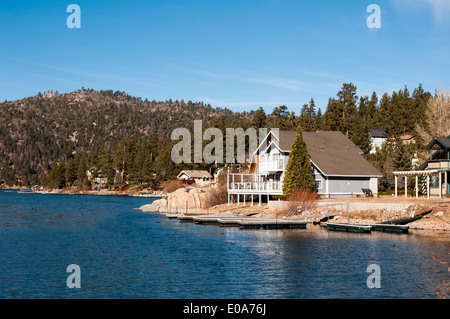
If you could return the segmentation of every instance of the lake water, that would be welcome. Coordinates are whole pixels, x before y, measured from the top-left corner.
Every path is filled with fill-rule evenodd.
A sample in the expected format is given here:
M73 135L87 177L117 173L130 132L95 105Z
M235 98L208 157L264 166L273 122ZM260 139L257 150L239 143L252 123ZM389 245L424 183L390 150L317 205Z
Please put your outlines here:
M330 232L320 227L310 226L305 230L243 230L200 225L169 220L158 214L147 214L133 209L152 201L148 198L117 196L59 195L27 194L0 190L0 298L211 298L256 299L329 298L439 298L441 294L448 297L450 278L448 264L444 263L450 260L450 236L444 233L436 234L431 233L389 234L385 233L357 234ZM78 264L81 270L81 288L68 289L66 282L69 274L66 267L71 264ZM372 264L379 265L381 288L369 289L367 285L367 267Z

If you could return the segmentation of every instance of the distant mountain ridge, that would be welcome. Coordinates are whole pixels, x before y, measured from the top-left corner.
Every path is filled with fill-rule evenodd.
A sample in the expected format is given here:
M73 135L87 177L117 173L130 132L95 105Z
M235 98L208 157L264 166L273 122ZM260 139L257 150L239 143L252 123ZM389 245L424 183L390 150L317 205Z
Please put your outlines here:
M29 185L38 184L44 174L50 170L52 164L58 161L66 161L75 154L87 155L97 152L104 144L114 149L121 139L130 134L138 139L147 137L151 134L156 134L161 140L169 140L172 130L178 127L191 128L194 120L202 119L206 125L212 118L223 116L229 121L250 117L248 113L237 113L227 109L215 108L202 102L182 101L150 101L131 96L124 92L108 90L104 91L95 91L91 89L83 89L63 94L51 91L47 93L12 101L0 102L0 181L8 185Z

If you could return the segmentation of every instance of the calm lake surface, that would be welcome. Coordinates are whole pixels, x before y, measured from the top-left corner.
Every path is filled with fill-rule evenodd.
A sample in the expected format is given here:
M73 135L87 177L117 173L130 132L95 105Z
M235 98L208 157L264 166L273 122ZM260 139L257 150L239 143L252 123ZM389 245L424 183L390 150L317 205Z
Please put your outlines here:
M169 220L158 214L147 214L134 209L153 200L148 198L117 196L62 195L24 194L1 190L0 195L0 298L234 298L290 299L295 298L438 298L449 293L450 272L446 261L450 260L450 236L445 233L432 233L388 234L384 233L356 234L329 232L324 228L310 226L305 230L243 230L200 225ZM69 275L66 267L75 263L81 267L81 289L69 289L65 283ZM379 264L381 273L381 288L369 289L366 282L371 273L366 272L370 264Z

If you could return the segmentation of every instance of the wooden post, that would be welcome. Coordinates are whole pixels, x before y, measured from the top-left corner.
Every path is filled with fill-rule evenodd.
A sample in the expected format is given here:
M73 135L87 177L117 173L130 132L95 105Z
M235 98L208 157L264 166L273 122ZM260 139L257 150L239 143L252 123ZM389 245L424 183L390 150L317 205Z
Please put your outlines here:
M397 197L398 193L397 195L398 183L398 177L399 176L395 175L395 198L397 198Z
M442 172L439 172L439 198L442 198L442 192L443 194L442 189Z
M416 189L415 187L416 193L416 198L420 197L419 196L419 188L418 179L418 175L416 175L415 178L415 185Z
M448 177L447 179L448 172L444 172L444 181L445 189L444 187L445 193L447 196L448 194Z
M406 175L405 176L405 198L407 198L407 185L408 179Z
M427 175L427 198L430 198L430 177L431 176Z

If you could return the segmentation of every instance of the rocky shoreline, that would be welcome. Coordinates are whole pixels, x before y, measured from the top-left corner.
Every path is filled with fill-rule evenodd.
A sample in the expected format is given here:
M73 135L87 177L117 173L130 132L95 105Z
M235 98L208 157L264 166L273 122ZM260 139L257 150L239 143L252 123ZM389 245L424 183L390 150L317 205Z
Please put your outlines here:
M359 201L353 200L351 206L358 209L341 212L340 216L334 217L333 221L336 222L358 224L368 224L377 223L390 218L405 218L410 217L412 213L418 212L425 207L429 207L431 211L422 218L408 224L412 230L450 231L450 199L442 200L439 205L431 201L419 201L415 200L398 202L388 197L387 199L359 199ZM251 214L255 218L283 218L285 210L279 208L279 205L273 207L269 207L265 204L261 206L240 205L239 207L235 204L225 204L207 208L204 207L203 200L205 192L200 189L192 188L182 188L172 193L166 198L154 201L153 203L141 206L138 209L144 212L151 213L190 215L229 214L230 212ZM382 204L386 207L395 207L398 209L394 213L387 211ZM308 212L309 216L317 214L317 211L313 210ZM317 203L322 207L329 201L325 201ZM306 216L287 217L299 219ZM310 222L321 220L312 218ZM373 206L375 209L368 209Z

